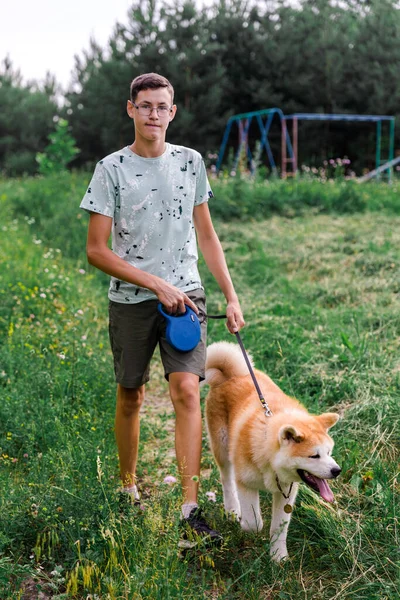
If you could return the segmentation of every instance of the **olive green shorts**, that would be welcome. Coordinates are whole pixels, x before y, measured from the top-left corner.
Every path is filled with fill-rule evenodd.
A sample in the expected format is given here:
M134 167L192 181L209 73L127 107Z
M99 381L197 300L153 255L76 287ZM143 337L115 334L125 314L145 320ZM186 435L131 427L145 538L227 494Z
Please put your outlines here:
M109 333L114 362L114 367L116 382L126 388L138 388L149 380L150 362L158 342L165 375L167 381L170 373L179 372L188 372L199 376L200 381L204 379L205 373L205 362L207 327L206 320L200 316L201 328L201 338L199 344L190 352L180 352L174 349L166 340L166 321L157 309L158 300L154 299L134 304L125 304L109 301ZM201 288L185 293L196 305L204 316L206 313L206 304L204 292Z

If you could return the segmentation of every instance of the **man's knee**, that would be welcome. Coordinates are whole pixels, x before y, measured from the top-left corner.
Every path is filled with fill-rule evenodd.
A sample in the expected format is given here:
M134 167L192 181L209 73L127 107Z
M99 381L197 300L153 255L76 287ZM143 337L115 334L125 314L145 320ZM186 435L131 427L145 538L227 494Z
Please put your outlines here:
M117 403L124 416L131 416L139 411L144 399L144 386L137 388L126 388L118 384L117 399Z
M170 377L170 395L175 408L183 408L186 410L198 410L200 403L199 384L199 380L197 376L183 377Z

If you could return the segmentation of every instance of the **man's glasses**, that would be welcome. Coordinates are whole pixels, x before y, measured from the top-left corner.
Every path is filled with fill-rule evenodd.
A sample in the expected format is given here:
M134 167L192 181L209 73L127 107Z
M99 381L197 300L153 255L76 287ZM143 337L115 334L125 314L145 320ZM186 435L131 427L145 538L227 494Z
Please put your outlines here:
M157 114L160 118L168 116L173 107L163 106L154 107L149 104L144 104L136 105L133 101L132 104L138 111L139 115L144 116L150 116L155 109Z

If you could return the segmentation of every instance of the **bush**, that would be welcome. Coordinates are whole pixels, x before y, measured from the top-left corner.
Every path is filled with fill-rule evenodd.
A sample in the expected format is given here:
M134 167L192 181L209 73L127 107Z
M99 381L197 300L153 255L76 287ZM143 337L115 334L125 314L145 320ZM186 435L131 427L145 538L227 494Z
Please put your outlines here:
M37 164L35 159L35 155L32 151L24 150L24 151L9 153L6 157L4 161L4 166L5 172L12 176L18 175L22 173L26 175L32 175L36 173L37 168Z
M288 217L299 216L311 208L314 212L323 213L353 213L365 211L374 195L370 193L376 186L365 187L353 181L329 182L314 181L297 179L291 180L270 180L258 181L246 180L239 175L233 178L219 179L212 181L212 186L216 199L211 204L214 215L225 219L250 218L267 218L273 214L277 214ZM384 205L396 190L383 186L385 193ZM390 202L390 209L400 213L400 202Z
M60 119L57 123L55 131L48 136L49 143L44 152L36 154L36 159L39 164L39 172L44 175L65 171L67 166L80 151L75 145L75 141L68 131L68 122L64 119Z

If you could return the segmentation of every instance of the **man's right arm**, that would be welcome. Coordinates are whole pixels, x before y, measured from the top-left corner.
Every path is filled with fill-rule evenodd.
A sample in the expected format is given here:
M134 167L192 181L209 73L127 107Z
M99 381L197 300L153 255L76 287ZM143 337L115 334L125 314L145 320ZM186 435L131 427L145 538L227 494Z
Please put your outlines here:
M137 286L151 290L170 313L185 312L185 304L189 305L196 312L198 312L195 304L190 300L186 294L157 276L145 272L133 266L121 258L108 248L108 242L111 232L113 218L97 213L91 213L89 222L87 244L87 257L89 263L109 275Z

